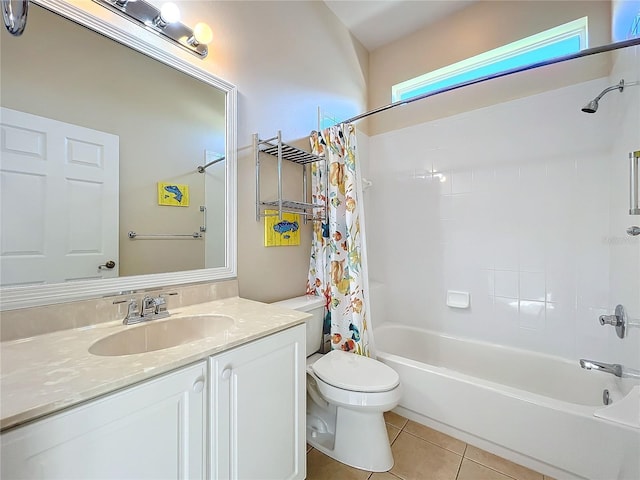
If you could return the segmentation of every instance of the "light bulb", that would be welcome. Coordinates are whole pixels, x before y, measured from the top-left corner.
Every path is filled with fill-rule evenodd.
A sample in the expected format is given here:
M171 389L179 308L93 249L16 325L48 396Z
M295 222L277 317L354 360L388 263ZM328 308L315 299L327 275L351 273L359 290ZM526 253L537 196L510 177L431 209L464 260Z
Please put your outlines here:
M207 44L211 42L213 38L213 34L211 29L206 23L200 22L195 25L193 32L194 37L198 43Z
M162 4L160 11L160 16L163 21L167 24L178 22L180 19L180 12L176 4L169 2Z

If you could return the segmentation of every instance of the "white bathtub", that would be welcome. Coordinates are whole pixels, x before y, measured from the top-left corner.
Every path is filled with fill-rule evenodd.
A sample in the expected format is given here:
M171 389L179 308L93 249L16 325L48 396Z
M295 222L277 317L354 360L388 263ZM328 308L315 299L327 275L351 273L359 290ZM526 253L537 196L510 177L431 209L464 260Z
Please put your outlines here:
M440 335L434 332L401 325L385 324L374 330L378 359L395 369L399 373L403 387L403 396L397 411L408 417L523 465L559 479L586 478L596 480L640 480L640 429L596 417L594 413L604 408L602 400L603 389L608 389L615 404L630 392L637 381L618 378L609 374L581 369L578 364L556 357L480 342Z

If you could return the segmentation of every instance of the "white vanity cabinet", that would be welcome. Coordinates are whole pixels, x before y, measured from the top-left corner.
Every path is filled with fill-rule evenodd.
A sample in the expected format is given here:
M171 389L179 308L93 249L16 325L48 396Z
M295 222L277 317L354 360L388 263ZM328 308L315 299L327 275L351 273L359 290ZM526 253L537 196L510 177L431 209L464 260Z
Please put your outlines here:
M207 363L203 361L193 365L130 387L8 432L1 435L1 479L137 479L176 479L205 477Z
M3 433L0 437L0 479L107 479L111 480L210 479L272 480L304 479L306 474L305 427L305 325L299 325L231 349L188 366L134 385Z
M305 325L300 325L210 358L210 380L209 384L212 407L210 418L210 473L212 479L273 480L304 479L306 475L306 451L305 428L306 406L305 339Z

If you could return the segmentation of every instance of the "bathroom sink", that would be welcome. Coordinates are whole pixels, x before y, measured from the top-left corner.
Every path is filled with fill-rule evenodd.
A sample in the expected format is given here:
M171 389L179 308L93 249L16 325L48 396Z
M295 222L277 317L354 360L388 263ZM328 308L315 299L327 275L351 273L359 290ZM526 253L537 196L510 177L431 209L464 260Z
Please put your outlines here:
M101 339L92 344L88 351L92 354L102 356L119 356L161 350L188 343L208 337L214 336L227 330L234 325L234 320L230 316L209 314L207 315L196 315L172 318L167 320L151 320L146 323L130 327Z

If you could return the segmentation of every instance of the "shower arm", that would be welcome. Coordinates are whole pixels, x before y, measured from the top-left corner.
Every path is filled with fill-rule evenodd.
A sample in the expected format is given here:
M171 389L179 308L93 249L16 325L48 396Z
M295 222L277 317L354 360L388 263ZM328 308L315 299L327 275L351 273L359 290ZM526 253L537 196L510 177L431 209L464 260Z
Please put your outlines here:
M622 80L616 85L614 85L607 88L600 93L593 101L597 102L607 93L613 90L614 90L618 89L621 93L624 89L625 85L624 80Z

